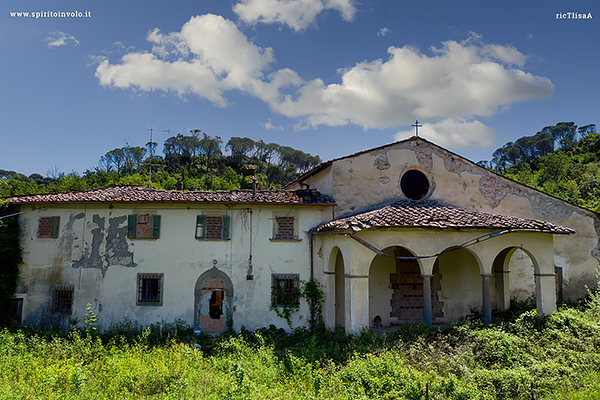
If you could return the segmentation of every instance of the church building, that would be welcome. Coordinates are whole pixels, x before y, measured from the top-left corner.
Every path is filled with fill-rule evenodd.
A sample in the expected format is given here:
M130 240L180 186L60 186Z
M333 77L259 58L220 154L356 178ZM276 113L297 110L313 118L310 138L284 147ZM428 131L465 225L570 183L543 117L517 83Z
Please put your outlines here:
M443 324L477 312L489 323L494 310L508 310L511 299L524 300L535 298L539 316L554 312L557 300L576 299L586 294L586 285L593 288L600 254L600 220L598 215L498 175L422 138L415 137L322 163L280 190L240 190L211 192L158 190L140 186L111 186L84 192L19 196L8 199L19 207L24 257L16 299L22 322L35 325L56 323L67 330L75 315L83 317L88 303L104 329L127 319L144 324L181 320L208 334L223 333L229 320L237 332L242 325L251 330L272 324L290 329L280 311L311 276L320 283L325 295L323 313L327 327L344 326L349 333L366 327L391 326L409 321ZM305 300L290 319L291 327L308 325L310 314Z

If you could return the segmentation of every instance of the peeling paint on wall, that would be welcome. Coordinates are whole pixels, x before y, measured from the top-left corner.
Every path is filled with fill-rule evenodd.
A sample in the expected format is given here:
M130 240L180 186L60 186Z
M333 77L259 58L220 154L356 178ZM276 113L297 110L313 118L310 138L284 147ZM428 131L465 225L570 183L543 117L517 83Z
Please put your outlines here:
M382 154L379 154L376 158L374 162L374 166L379 170L385 170L391 168L386 152Z
M92 218L92 223L97 226L91 230L92 236L91 245L85 248L82 258L73 262L72 268L97 268L101 270L102 276L105 276L107 270L110 265L119 265L129 267L136 267L137 265L133 260L133 252L130 252L127 241L127 225L125 224L128 216L110 218L108 231L105 238L105 218L95 214ZM121 223L124 226L120 227Z

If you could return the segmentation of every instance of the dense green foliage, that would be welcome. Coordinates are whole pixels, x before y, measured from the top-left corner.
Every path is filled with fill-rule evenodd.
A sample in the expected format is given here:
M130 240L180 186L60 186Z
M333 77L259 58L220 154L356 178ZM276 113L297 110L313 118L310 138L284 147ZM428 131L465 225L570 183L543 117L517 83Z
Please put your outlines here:
M17 207L8 205L6 202L0 202L0 217L5 217L0 219L0 326L6 326L12 316L11 300L16 291L19 274L19 267L23 260L22 255L22 250L20 242L20 229L17 216L10 216L18 212Z
M289 334L273 326L252 332L243 329L239 335L229 332L215 339L194 336L190 328L180 323L168 325L158 324L143 331L135 324L123 323L100 337L89 328L61 337L21 331L14 333L4 330L0 335L0 398L46 399L325 399L424 399L428 383L430 399L529 399L532 382L537 396L553 399L600 399L600 295L594 294L584 302L562 307L554 314L543 320L538 319L534 310L525 312L510 321L497 320L492 326L485 327L478 321L466 321L439 329L420 324L402 325L397 331L385 334L364 331L356 335L346 335L342 329L310 331L298 328Z
M224 147L232 153L227 156L222 153L222 140L218 137L213 137L194 129L189 136L181 134L168 138L164 144L164 156L155 155L156 143L148 143L146 147L126 147L113 149L100 158L97 169L87 171L81 175L75 172L66 174L58 172L55 167L50 169L46 178L39 174L33 174L28 177L13 171L0 170L0 197L39 193L52 193L89 190L112 184L130 184L141 185L148 184L150 179L153 187L160 189L175 190L177 182L182 182L185 190L226 190L251 188L256 180L259 189L279 188L283 185L292 181L301 173L321 162L320 158L289 147L246 138L232 137Z
M546 127L535 135L522 137L515 142L510 142L495 151L492 160L489 165L494 171L531 187L562 199L576 205L600 212L600 133L596 132L596 125L587 125L579 128L572 122L561 122L554 126ZM485 161L481 165L488 165Z

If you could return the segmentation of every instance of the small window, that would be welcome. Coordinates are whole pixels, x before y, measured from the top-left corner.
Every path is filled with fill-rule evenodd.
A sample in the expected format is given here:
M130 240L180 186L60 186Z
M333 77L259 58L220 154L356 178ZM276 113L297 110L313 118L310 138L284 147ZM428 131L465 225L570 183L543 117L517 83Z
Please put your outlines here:
M205 215L198 215L196 223L196 239L230 239L230 219L228 215L215 216Z
M38 238L58 238L59 223L60 217L56 216L54 217L44 217L40 218L39 222L38 233Z
M412 169L405 172L402 177L400 181L400 187L403 193L408 199L415 200L419 200L423 199L427 196L429 192L430 184L428 179L423 172L418 170Z
M160 235L160 227L161 215L128 215L128 238L133 239L158 239Z
M299 288L299 274L273 274L272 277L272 297L271 295L272 306L294 306L299 304L300 293Z
M138 290L137 303L138 305L153 306L162 306L163 273L159 273L157 274L138 274Z
M72 313L73 299L73 288L55 288L53 296L53 313L59 313L68 314Z

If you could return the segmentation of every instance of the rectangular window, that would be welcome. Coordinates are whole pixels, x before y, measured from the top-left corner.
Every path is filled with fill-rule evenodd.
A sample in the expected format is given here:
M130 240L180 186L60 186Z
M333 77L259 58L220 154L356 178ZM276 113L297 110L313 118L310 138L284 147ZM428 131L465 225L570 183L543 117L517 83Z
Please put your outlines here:
M53 313L72 313L73 299L73 288L68 288L63 287L54 289L53 300Z
M158 239L160 235L160 227L161 215L128 215L128 238L133 239Z
M164 273L155 273L153 274L138 274L138 286L137 305L154 306L162 306L163 280Z
M196 223L196 239L230 239L230 219L228 215L215 216L207 215L198 215Z
M38 233L38 238L57 238L58 236L59 225L60 217L57 216L53 217L44 217L40 218L39 222Z
M273 306L293 306L298 304L300 295L299 288L299 274L272 274L272 290L271 301Z
M294 224L295 220L293 216L277 216L276 219L277 226L276 239L283 240L291 240L295 239L294 234Z

